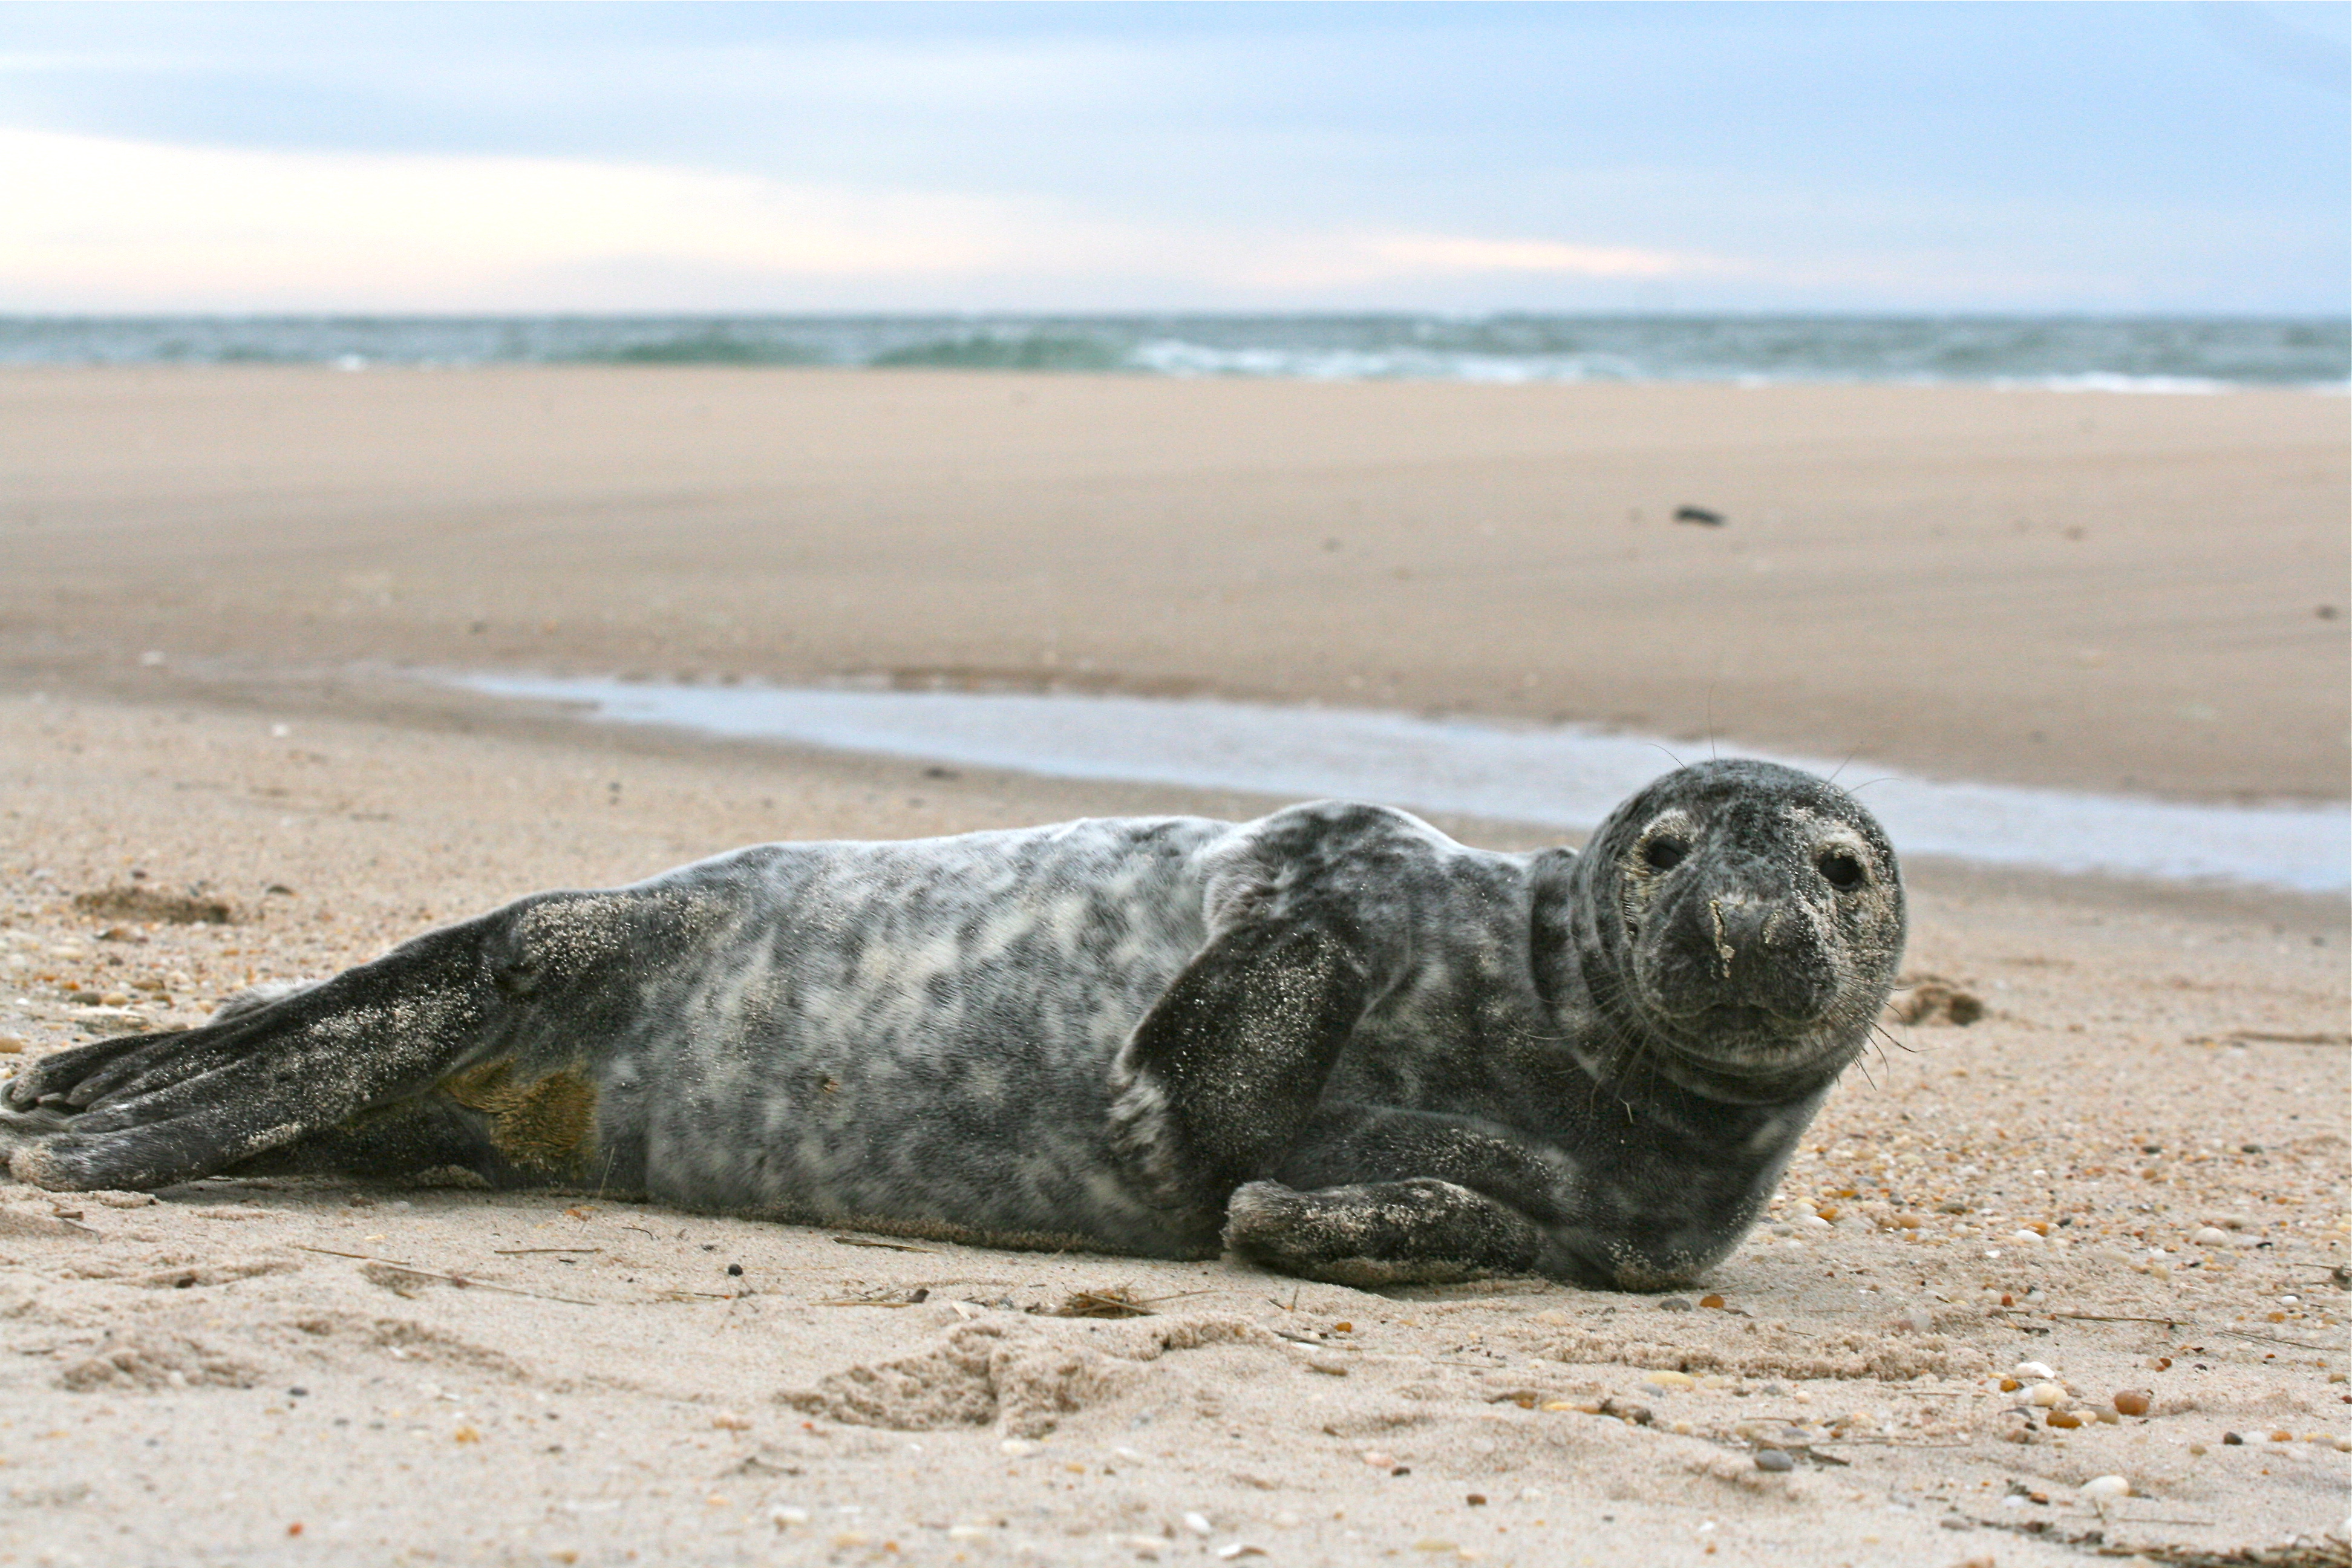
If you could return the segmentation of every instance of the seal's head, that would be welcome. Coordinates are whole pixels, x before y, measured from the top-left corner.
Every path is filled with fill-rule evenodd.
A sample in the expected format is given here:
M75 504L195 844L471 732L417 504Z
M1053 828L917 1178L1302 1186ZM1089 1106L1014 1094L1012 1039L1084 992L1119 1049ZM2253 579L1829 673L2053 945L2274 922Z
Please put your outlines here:
M1848 794L1819 777L1771 763L1727 759L1683 768L1653 783L1611 814L1580 857L1585 884L1579 943L1591 992L1649 1068L1710 1098L1757 1103L1795 1098L1822 1087L1859 1054L1897 975L1906 930L1905 899L1895 853L1876 821Z

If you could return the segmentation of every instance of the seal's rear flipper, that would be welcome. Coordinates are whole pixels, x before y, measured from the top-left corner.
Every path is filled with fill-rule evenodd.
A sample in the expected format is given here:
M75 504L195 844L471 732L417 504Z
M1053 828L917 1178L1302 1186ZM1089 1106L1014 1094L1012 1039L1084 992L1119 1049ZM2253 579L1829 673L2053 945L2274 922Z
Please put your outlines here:
M499 915L428 934L324 984L183 1033L125 1037L52 1054L0 1087L0 1128L16 1177L46 1187L73 1190L154 1188L210 1174L427 1090L498 1037L492 1026L514 1006L504 989Z

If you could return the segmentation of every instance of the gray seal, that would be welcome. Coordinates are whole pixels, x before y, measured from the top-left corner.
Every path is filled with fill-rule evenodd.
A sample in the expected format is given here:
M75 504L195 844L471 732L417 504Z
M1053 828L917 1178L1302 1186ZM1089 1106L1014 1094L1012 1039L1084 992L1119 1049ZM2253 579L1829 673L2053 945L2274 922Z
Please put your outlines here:
M1895 855L1872 816L1832 784L1773 763L1721 760L1668 773L1616 809L1584 849L1502 855L1463 847L1405 812L1344 801L1299 805L1243 825L1186 817L1104 819L920 841L758 845L614 890L544 892L409 941L375 961L173 1035L121 1037L51 1054L5 1082L0 1135L16 1177L55 1189L154 1188L220 1173L397 1176L456 1168L497 1187L580 1186L696 1209L1007 1245L1201 1258L1227 1248L1273 1269L1360 1286L1529 1271L1591 1286L1651 1289L1688 1282L1738 1244L1838 1075L1862 1050L1897 973L1906 917Z

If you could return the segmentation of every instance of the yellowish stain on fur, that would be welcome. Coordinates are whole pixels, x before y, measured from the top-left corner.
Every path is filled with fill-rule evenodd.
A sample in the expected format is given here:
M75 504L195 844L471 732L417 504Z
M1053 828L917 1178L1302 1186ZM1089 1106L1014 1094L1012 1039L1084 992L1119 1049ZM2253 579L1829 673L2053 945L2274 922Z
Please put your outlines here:
M499 1060L469 1068L442 1081L438 1090L461 1106L490 1114L492 1143L516 1164L553 1174L575 1174L585 1169L592 1151L597 1096L596 1087L575 1068L566 1067L536 1080L523 1081L515 1077L512 1061Z

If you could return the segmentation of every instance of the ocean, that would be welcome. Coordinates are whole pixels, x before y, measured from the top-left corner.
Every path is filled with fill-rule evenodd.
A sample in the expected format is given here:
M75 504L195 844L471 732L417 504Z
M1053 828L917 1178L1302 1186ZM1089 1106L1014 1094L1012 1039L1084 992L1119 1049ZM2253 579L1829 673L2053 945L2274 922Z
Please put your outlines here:
M1916 317L1218 314L1214 315L658 316L0 318L0 365L317 363L350 369L524 364L856 366L1325 379L1432 379L1488 382L1951 383L2093 390L2207 393L2252 385L2342 390L2352 381L2352 327L2343 319Z

